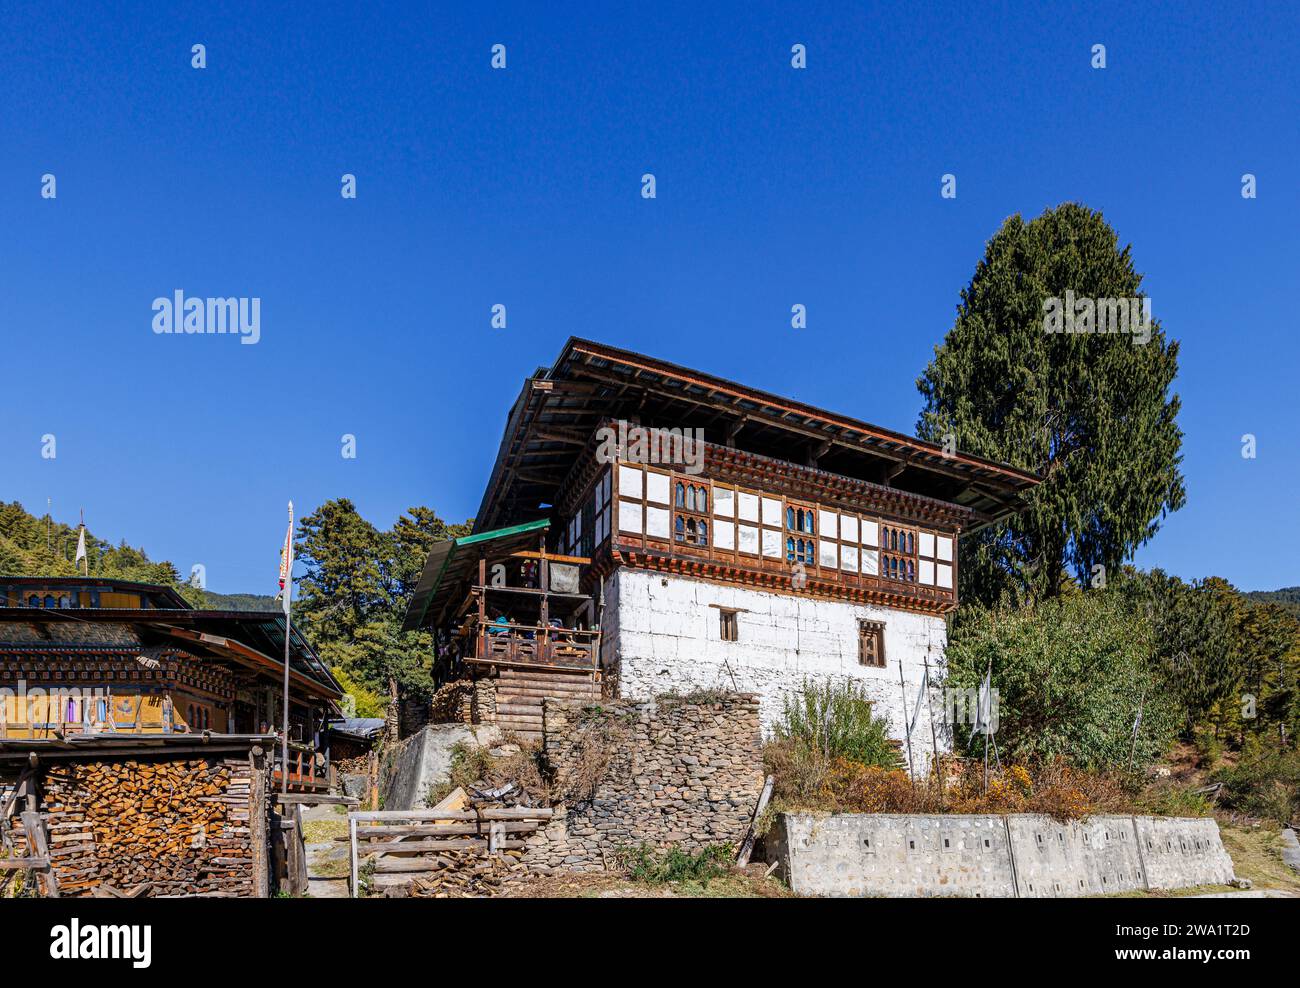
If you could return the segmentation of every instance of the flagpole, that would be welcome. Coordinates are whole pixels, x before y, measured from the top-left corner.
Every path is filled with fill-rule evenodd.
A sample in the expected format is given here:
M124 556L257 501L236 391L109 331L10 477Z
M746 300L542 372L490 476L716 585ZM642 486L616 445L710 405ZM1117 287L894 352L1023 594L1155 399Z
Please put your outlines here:
M282 794L288 794L289 763L289 713L291 614L293 549L292 535L293 519L292 501L289 501L289 533L286 538L284 569L284 606L285 622L282 734Z

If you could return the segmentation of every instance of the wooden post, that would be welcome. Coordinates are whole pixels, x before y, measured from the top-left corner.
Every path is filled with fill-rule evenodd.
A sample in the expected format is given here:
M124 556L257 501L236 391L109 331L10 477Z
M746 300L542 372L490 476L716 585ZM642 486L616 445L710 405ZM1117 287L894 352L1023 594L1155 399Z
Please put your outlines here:
M259 747L253 747L249 755L251 774L249 805L250 850L253 864L253 896L260 898L268 898L270 894L268 869L269 853L267 842L267 795L268 783L265 751Z
M302 818L302 804L294 803L290 810L290 819L292 823L293 835L285 835L288 842L288 877L290 892L294 895L305 895L308 889L308 875L306 861L305 836Z
M57 879L52 866L48 841L43 820L38 812L28 809L20 814L21 819L27 839L30 855L43 861L40 873L44 881L46 898L60 898Z
M379 795L378 788L378 756L372 749L368 754L368 783L370 808L373 812L378 810Z
M538 566L540 597L540 625L543 630L539 634L538 660L545 663L549 663L551 656L552 646L549 622L549 561L547 557L544 537L540 541Z
M353 815L349 813L350 856L351 890L351 897L356 899L359 895L358 887L359 877L357 843L357 821Z

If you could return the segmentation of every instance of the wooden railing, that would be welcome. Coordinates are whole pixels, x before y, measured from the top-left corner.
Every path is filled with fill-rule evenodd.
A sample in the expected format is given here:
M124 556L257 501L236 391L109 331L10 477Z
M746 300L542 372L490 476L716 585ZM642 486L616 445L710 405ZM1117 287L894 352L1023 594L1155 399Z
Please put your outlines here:
M503 631L492 632L490 623L481 628L476 641L476 654L472 660L480 663L513 666L536 666L588 670L596 668L598 661L600 632L537 626L510 625Z
M329 785L329 768L326 754L305 743L289 741L289 762L288 787L290 791L311 791L327 789ZM274 753L271 770L274 786L277 790L281 787L282 771L282 755L281 746L277 743L274 747Z

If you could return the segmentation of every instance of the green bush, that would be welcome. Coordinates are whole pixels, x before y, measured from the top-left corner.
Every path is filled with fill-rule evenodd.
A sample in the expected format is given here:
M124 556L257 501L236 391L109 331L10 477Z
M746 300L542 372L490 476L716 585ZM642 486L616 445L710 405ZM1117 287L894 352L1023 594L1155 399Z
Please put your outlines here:
M805 680L801 694L786 697L782 718L774 727L777 738L789 742L794 750L813 753L826 761L838 757L864 765L890 769L900 767L901 759L889 737L887 718L872 716L872 705L863 687L851 682L835 683L824 681L820 683Z
M653 885L675 882L694 881L706 886L710 880L721 877L729 871L733 850L726 844L710 844L693 853L676 846L663 850L657 850L645 843L635 847L623 849L618 856L620 865L631 879Z
M1176 817L1196 817L1210 815L1212 808L1211 803L1204 794L1197 793L1193 787L1172 782L1164 781L1149 788L1136 796L1133 803L1133 811L1146 815Z
M1220 769L1212 778L1224 784L1219 796L1220 805L1253 816L1284 824L1300 819L1300 751L1265 750L1252 746L1251 750L1246 751L1237 765Z
M949 688L977 690L992 662L992 685L998 692L998 729L996 737L1003 761L1040 765L1061 757L1085 769L1115 770L1140 769L1163 755L1184 720L1175 695L1167 686L1155 657L1149 623L1134 613L1123 596L1112 590L1088 590L1019 609L986 610L962 607L948 644ZM972 737L968 726L958 725L958 751L969 750ZM1143 717L1135 740L1132 728L1140 707Z

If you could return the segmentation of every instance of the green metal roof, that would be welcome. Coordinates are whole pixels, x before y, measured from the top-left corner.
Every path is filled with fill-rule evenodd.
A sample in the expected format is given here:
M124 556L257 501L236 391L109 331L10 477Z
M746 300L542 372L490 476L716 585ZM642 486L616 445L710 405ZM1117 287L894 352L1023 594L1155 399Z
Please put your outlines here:
M402 631L418 630L437 623L456 589L473 577L475 568L486 543L500 543L491 547L502 554L536 546L535 533L548 529L549 519L540 519L514 526L438 542L432 546L402 624ZM478 547L481 551L467 551Z

